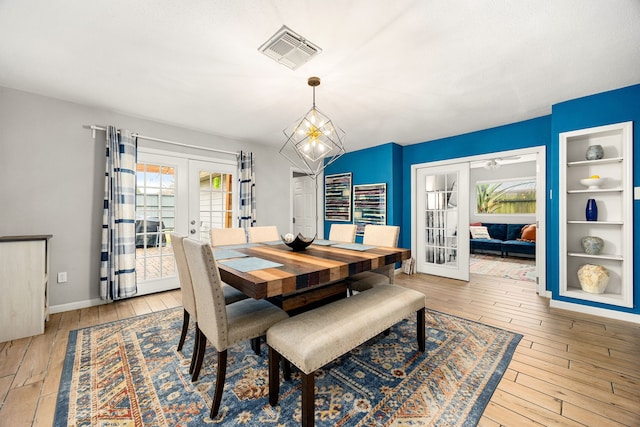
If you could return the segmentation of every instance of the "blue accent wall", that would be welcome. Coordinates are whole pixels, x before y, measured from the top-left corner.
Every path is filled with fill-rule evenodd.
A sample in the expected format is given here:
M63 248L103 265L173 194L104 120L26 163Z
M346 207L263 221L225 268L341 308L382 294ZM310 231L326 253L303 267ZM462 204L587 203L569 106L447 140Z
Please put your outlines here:
M552 143L547 154L550 160L547 164L549 184L555 195L559 190L559 176L557 172L559 168L559 134L563 132L629 121L633 121L633 151L634 155L633 174L633 186L640 186L640 84L620 89L606 92L555 104L552 108ZM623 312L640 313L640 288L638 275L634 273L634 308L625 308L569 298L559 296L559 248L555 245L547 245L547 276L554 299L591 306L605 308ZM559 241L559 199L555 197L547 206L548 212L548 242ZM640 264L638 260L640 253L640 201L633 200L634 216L634 271L639 271Z
M403 207L402 200L402 147L394 143L388 143L363 150L346 153L325 169L325 175L329 175L339 173L352 172L352 185L387 183L387 224L402 226L402 211ZM328 238L329 230L334 221L324 221L325 238ZM363 237L359 236L355 240L360 243Z
M389 143L363 150L347 153L327 168L325 174L353 172L353 184L387 183L388 200L387 223L401 226L399 245L406 248L411 246L411 165L531 147L546 146L546 170L547 274L546 281L548 289L552 291L554 299L625 312L640 314L640 286L635 275L634 280L634 305L632 309L566 298L559 298L559 247L552 243L559 241L559 205L557 196L559 189L559 133L574 130L628 121L634 121L634 168L633 178L634 186L640 185L640 119L640 84L559 103L552 106L552 114L533 119L470 133L405 146ZM640 267L640 201L634 201L634 270ZM332 223L325 221L325 239ZM551 189L554 198L549 197Z
M401 232L401 240L405 247L410 247L411 239L411 169L412 165L471 156L495 152L540 146L548 146L550 138L551 115L493 128L460 135L412 145L404 147L403 156L403 182L402 187L406 192L403 201L403 218Z

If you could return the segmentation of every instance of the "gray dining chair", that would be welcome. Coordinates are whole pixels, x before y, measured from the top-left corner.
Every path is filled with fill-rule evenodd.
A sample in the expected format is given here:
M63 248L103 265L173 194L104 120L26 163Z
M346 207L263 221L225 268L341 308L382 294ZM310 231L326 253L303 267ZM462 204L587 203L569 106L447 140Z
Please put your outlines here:
M347 280L348 293L353 295L353 291L361 292L379 285L386 284L393 284L395 275L395 265L391 264L375 270L359 273L349 277ZM364 229L363 244L367 245L387 247L397 247L399 235L399 226L377 225L367 224Z
M263 242L276 241L281 239L280 235L276 226L257 226L248 228L249 242L255 242L253 243Z
M211 246L218 246L231 245L242 244L247 243L247 239L246 234L244 228L212 228L210 230Z
M178 352L182 350L188 331L190 320L192 317L197 331L198 320L197 311L191 276L184 249L184 243L185 236L177 233L170 233L171 242L173 249L181 290L183 309L183 321L181 333L177 348ZM240 291L224 283L223 288L223 292L225 304L230 304L248 298L247 296ZM194 343L194 351L192 351L191 364L188 372L192 375L192 382L198 378L193 376L195 367L196 355L195 350L198 344L198 334Z
M329 240L331 241L347 243L352 243L355 241L356 231L356 224L332 224L330 229L329 236Z
M216 379L210 418L216 417L219 410L226 376L227 358L228 349L238 342L249 339L258 339L266 334L267 329L276 323L289 317L287 313L265 300L246 299L225 306L221 279L211 245L207 243L184 239L184 247L192 281L198 316L196 332L199 336L197 354L194 370L196 377L201 368L205 352L207 339L215 347L218 357Z

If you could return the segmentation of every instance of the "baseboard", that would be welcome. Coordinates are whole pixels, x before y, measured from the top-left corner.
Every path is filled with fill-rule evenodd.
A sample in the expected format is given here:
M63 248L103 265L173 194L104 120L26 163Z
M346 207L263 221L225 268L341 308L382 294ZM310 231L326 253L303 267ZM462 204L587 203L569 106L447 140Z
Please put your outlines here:
M640 315L636 314L604 309L598 307L588 306L561 301L551 300L550 303L550 307L587 314L593 315L610 319L620 320L623 321L640 324Z
M105 300L99 299L89 300L79 301L71 303L66 304L54 305L49 307L49 314L59 313L79 309L85 308L102 305L109 303L110 302Z

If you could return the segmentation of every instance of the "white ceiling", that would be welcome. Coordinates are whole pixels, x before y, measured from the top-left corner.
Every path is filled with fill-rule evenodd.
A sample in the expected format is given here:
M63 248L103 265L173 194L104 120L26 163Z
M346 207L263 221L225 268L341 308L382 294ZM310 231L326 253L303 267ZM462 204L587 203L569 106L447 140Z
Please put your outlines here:
M279 147L284 141L282 130L311 108L312 92L306 78L319 75L323 81L316 91L316 106L347 132L346 151L392 142L404 145L468 132L549 114L553 103L640 83L640 0L337 0L319 1L291 0L0 0L0 85L225 136ZM321 54L294 72L258 52L258 48L284 24L323 49Z

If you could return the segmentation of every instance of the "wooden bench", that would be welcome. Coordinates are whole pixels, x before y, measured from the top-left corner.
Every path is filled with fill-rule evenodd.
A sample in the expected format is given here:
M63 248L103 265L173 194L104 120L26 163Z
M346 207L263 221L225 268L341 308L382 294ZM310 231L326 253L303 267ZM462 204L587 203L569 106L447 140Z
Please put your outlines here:
M393 285L381 285L345 299L339 300L282 321L267 330L267 343L269 347L269 401L272 406L277 405L279 390L279 362L281 356L301 370L302 382L302 426L314 426L314 379L315 371L388 329L412 313L417 312L417 338L419 350L425 352L425 295L417 291ZM288 370L285 368L285 379L288 379Z

